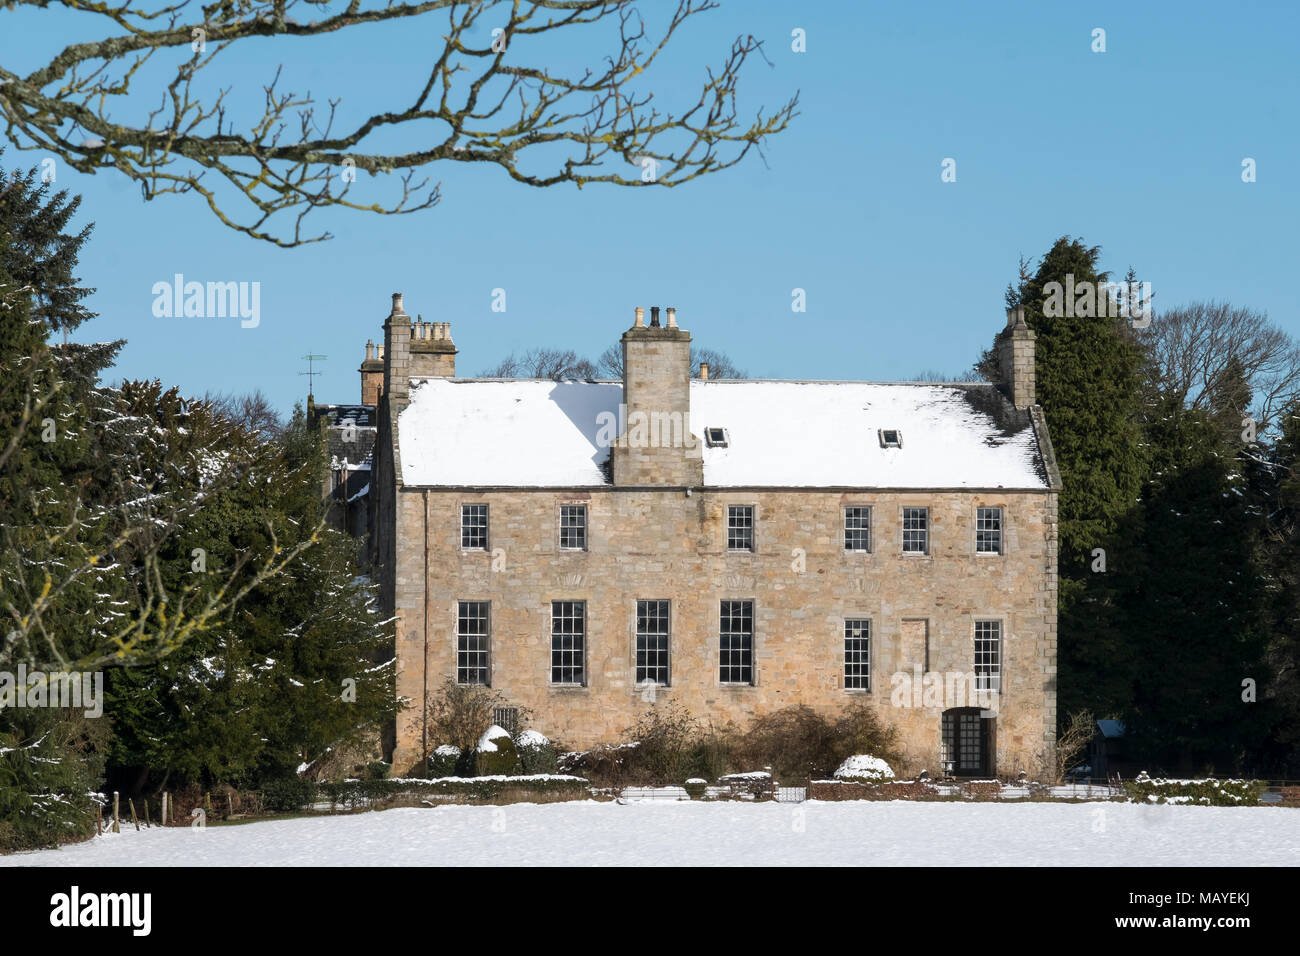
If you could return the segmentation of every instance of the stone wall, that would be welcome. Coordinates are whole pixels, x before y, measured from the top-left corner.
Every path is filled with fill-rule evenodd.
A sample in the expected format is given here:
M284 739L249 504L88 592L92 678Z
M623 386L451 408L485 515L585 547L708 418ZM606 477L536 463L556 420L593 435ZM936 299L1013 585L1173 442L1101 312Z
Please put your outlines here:
M955 492L705 491L611 489L487 491L399 489L396 494L393 595L397 620L398 692L414 702L398 719L394 771L405 772L417 761L422 748L419 701L455 672L457 601L491 601L491 685L533 715L532 726L570 748L615 741L651 703L635 682L635 612L637 598L671 600L671 686L656 689L655 700L679 702L704 720L742 724L758 714L801 702L831 714L853 699L866 700L899 730L907 759L895 769L901 776L939 768L941 707L893 693L893 675L923 670L966 673L973 669L975 620L998 619L1003 633L1002 693L998 696L995 773L1050 775L1055 733L1056 627L1056 494L1050 493ZM587 604L586 686L554 686L550 680L550 603L554 600L583 600ZM719 602L723 599L753 599L755 611L755 672L752 687L719 683ZM870 692L843 687L843 623L858 616L872 620ZM756 506L755 553L728 553L725 510L730 503ZM920 505L930 508L930 553L923 556L901 554L901 508ZM478 502L490 507L490 537L487 551L460 550L459 505ZM588 505L588 550L576 552L558 548L559 506L573 501ZM981 505L1004 508L1004 548L999 556L975 553L975 512ZM843 550L843 506L872 506L872 554Z

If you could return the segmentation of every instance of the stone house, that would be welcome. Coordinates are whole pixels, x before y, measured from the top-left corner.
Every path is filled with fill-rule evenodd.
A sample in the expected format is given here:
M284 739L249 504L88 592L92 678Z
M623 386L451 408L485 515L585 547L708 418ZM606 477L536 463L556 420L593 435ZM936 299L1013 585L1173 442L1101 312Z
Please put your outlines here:
M440 742L426 734L422 702L447 679L487 685L532 714L532 726L571 748L616 741L646 708L671 700L717 725L800 703L832 715L853 700L865 701L900 732L905 772L978 776L1051 773L1055 739L1058 476L1042 410L1034 404L1034 335L1014 311L998 340L1003 382L959 384L709 380L707 366L691 379L690 334L677 325L675 310L639 309L622 339L623 381L459 379L449 323L412 322L398 293L384 327L383 347L369 351L362 393L377 405L377 438L372 462L370 551L396 622L397 693L412 702L396 725L394 770L405 773Z

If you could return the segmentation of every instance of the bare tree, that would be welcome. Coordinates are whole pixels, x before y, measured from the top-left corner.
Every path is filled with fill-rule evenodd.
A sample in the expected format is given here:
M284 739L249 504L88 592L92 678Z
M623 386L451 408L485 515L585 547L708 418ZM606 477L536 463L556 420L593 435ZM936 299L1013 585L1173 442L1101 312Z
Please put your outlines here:
M279 439L284 433L285 423L279 412L259 388L250 393L239 394L227 393L206 393L202 402L210 408L212 414L231 424L242 427L269 440Z
M1062 782L1067 772L1081 753L1085 751L1096 732L1096 720L1090 711L1079 711L1070 716L1067 724L1058 737L1055 754L1056 764L1056 783Z
M532 348L518 357L513 352L495 366L480 373L481 377L549 379L558 380L588 379L597 377L597 367L590 360L577 355L576 351L545 348Z
M1154 364L1153 374L1157 388L1186 407L1214 411L1211 406L1237 376L1243 376L1257 406L1250 412L1261 432L1275 423L1282 411L1300 400L1300 345L1262 313L1224 303L1195 303L1156 314L1147 328L1138 333Z
M541 188L559 183L674 186L734 165L797 116L797 94L767 117L760 107L751 123L739 120L736 99L740 69L763 45L751 35L737 38L716 69L704 69L699 97L662 112L646 86L655 61L687 19L717 7L717 0L682 0L654 37L630 0L347 0L213 0L200 6L183 0L153 10L136 0L105 5L66 0L59 15L107 18L105 39L68 44L45 65L23 75L0 66L0 108L9 138L21 147L53 154L83 173L112 171L139 183L144 198L197 192L225 226L284 247L329 239L329 232L305 237L302 221L314 209L332 206L390 214L426 209L440 201L440 184L414 180L418 169L445 162L492 163L517 182ZM225 100L269 37L322 37L427 15L438 19L444 44L420 80L352 121L339 120L340 98L321 98L284 87L281 67L264 78L262 115L245 122ZM611 48L568 74L557 67L554 45L584 26L611 41ZM402 174L396 199L384 205L371 193L352 196L358 172ZM164 75L149 94L152 110L134 96L159 67ZM47 0L10 0L4 5L46 8ZM224 188L247 212L228 210Z

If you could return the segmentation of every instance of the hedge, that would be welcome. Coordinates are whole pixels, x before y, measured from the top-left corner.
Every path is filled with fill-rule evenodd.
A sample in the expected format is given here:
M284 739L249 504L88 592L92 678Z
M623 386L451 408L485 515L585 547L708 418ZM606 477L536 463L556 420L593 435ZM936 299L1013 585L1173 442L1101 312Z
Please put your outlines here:
M353 780L319 785L319 796L335 805L353 806L408 795L453 795L479 799L492 799L508 792L558 794L569 795L576 799L587 795L588 781L581 777L561 775L536 775L510 776L497 775L480 777L446 777L432 780L405 778L378 780Z
M1211 778L1202 780L1160 779L1129 780L1123 783L1125 791L1131 800L1143 803L1185 803L1216 806L1257 806L1267 786L1264 781L1235 779L1221 780Z

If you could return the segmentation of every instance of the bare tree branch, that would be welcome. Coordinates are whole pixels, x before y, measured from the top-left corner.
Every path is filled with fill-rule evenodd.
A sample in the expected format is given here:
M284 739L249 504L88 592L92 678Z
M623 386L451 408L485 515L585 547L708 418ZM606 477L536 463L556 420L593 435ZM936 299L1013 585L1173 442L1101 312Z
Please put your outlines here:
M717 0L682 0L653 39L632 0L432 0L413 2L349 0L188 0L151 10L132 0L113 6L87 0L55 0L66 10L110 21L111 37L68 45L46 65L23 76L0 66L0 108L8 137L21 147L53 153L84 174L112 170L138 183L145 198L195 192L226 226L283 247L329 239L330 233L304 234L304 218L314 210L334 206L387 214L411 213L437 204L441 185L414 177L423 167L446 162L494 164L516 181L539 188L564 183L671 187L732 166L788 125L797 112L797 94L769 116L760 108L751 122L740 121L736 98L741 68L763 46L753 35L737 38L717 69L705 69L697 99L663 112L645 88L650 69L685 20L717 7ZM418 85L396 102L337 129L339 100L281 88L281 68L264 82L262 116L238 121L226 101L244 67L220 74L229 84L213 95L199 93L194 80L231 48L244 53L252 41L283 37L310 38L428 15L445 22L442 49ZM554 68L553 34L589 27L614 47L598 64L564 74ZM357 171L400 175L397 197L385 204L351 197ZM411 151L376 151L376 139L392 144L395 132L426 145ZM192 55L171 67L155 53L188 46ZM140 110L141 86L162 92L152 109ZM227 191L250 208L246 214L227 210ZM10 0L8 6L48 7L52 0ZM485 45L473 37L485 26L495 34ZM143 115L118 120L130 108ZM304 23L290 14L305 10Z

